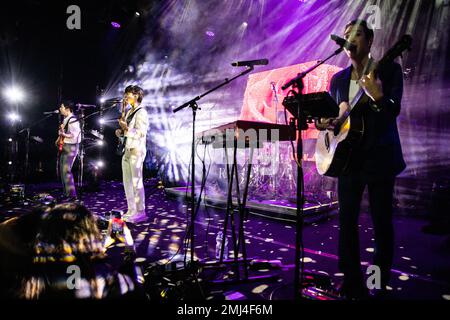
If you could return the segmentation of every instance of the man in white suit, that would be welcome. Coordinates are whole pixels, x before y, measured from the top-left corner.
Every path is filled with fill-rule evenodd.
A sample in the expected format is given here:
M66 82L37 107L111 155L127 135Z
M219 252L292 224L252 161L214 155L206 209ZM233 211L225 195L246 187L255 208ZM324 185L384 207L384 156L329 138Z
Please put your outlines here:
M147 218L145 210L145 195L143 181L143 165L146 154L146 139L149 122L147 111L140 105L144 95L143 89L138 86L130 85L125 89L124 102L131 106L124 118L119 120L120 129L116 130L116 136L125 136L125 151L122 158L122 163L123 183L127 200L128 210L124 217L127 222L134 223L144 222Z

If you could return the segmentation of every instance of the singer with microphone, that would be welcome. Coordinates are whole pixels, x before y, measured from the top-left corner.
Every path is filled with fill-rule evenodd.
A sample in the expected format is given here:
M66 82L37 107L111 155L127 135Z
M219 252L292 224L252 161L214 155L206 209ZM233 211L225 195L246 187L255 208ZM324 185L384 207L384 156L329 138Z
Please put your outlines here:
M58 164L57 166L63 187L64 197L68 200L72 201L76 199L77 195L73 176L72 169L76 157L77 157L81 140L81 130L79 121L74 114L74 106L72 102L68 101L64 101L59 108L60 113L64 118L61 124L58 132L59 136L55 144L58 148L59 151L58 156Z
M123 103L123 107L130 105L129 110L119 120L120 129L116 130L116 135L118 138L123 137L123 141L124 145L122 157L122 164L123 182L128 209L124 217L127 222L135 224L148 220L145 205L145 193L143 181L143 168L146 155L146 142L147 132L149 125L149 118L146 109L140 105L144 97L144 93L143 89L136 85L131 85L125 88ZM125 107L122 112L125 113Z
M339 221L340 226L338 250L339 254L339 267L344 276L344 281L341 290L344 296L350 299L358 299L368 297L368 292L361 268L358 224L358 220L363 193L367 185L371 217L374 226L375 250L373 265L379 266L381 273L381 290L376 290L374 295L385 295L391 272L394 250L394 233L392 220L393 210L392 204L395 178L406 166L403 159L396 119L400 112L403 87L402 69L398 63L390 62L377 69L377 78L372 70L374 65L370 52L374 37L374 33L365 20L353 20L347 24L344 30L344 38L332 37L345 51L352 65L332 76L329 92L340 107L340 116L354 103L353 99L357 96L361 87L365 93L352 114L364 121L364 133L361 143L352 150L347 170L338 176ZM322 119L316 125L319 130L333 129L334 119Z

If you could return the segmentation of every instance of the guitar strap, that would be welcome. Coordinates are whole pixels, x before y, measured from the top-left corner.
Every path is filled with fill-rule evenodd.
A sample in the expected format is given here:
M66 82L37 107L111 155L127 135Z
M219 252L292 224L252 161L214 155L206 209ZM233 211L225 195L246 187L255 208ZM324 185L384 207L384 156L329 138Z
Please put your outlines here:
M79 120L75 117L77 116L72 115L67 121L64 127L64 133L67 133L68 131L68 127L69 123L73 123L78 121ZM76 119L73 121L71 121L71 119Z
M141 108L142 107L139 107L126 118L127 125L129 125L131 122L134 116Z

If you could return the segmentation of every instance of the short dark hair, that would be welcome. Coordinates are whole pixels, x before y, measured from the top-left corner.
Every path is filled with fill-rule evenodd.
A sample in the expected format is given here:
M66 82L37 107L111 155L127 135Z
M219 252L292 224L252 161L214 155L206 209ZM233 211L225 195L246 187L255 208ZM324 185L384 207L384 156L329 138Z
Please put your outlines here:
M374 31L371 29L369 27L366 20L359 19L355 19L346 24L346 25L344 29L345 30L350 26L355 26L353 25L360 26L363 28L363 29L366 39L371 40L373 40L374 36Z
M138 95L138 96L137 100L140 104L144 97L144 90L140 87L136 85L130 85L125 88L125 93L130 93Z
M75 110L74 104L72 100L64 100L60 102L62 103L60 104L64 105L65 108L70 109L71 112L73 113Z

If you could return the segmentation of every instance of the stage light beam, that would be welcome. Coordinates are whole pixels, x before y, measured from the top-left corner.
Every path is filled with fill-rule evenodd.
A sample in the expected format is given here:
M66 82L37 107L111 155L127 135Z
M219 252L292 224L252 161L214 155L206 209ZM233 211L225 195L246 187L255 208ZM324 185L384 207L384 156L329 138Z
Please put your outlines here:
M8 117L9 121L13 123L20 121L20 117L17 113L13 112L9 113L7 117Z
M24 91L19 87L13 86L12 87L6 88L4 91L4 97L10 101L12 103L18 103L23 101L25 97Z

